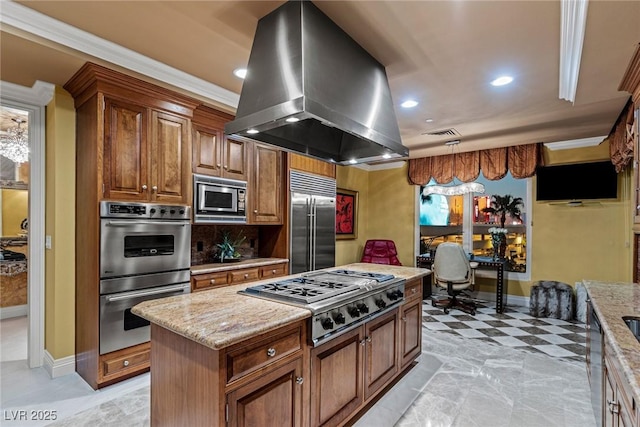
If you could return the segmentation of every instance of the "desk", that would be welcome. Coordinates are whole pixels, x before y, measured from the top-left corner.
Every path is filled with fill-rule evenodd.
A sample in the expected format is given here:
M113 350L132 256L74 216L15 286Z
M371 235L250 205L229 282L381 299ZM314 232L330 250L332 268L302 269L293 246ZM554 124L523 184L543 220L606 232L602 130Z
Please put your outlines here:
M491 257L483 257L475 256L472 261L479 263L477 269L490 270L496 270L496 313L503 313L505 306L504 296L505 292L504 267L507 261L505 260L495 260ZM416 257L417 267L432 269L433 258L425 255L420 255Z

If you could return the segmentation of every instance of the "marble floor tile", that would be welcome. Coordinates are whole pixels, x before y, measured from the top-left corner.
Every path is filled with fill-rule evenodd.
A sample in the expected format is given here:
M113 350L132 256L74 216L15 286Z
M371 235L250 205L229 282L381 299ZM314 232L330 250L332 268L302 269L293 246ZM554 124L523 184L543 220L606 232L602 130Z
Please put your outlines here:
M486 337L486 335L479 331L475 329L460 329L456 332L460 335L467 338L479 338Z
M565 328L561 326L551 325L545 325L543 326L538 326L538 328L553 334L561 334L569 332Z
M524 342L514 337L508 336L495 336L491 338L502 345L509 347L518 347L524 346L528 345Z
M571 351L564 349L559 346L551 345L533 345L533 347L551 356L560 357L571 356L576 354Z
M520 328L513 326L515 327L504 327L499 330L510 336L516 336L514 337L521 336L527 336L531 335L530 333Z

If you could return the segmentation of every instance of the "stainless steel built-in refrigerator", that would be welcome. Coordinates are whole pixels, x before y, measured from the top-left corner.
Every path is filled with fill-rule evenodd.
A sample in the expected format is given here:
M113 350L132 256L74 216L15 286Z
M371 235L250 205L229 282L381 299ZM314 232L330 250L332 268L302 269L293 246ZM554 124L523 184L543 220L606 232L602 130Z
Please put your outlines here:
M334 179L307 174L291 170L290 181L291 213L290 224L290 273L293 274L335 266L335 215L336 183Z

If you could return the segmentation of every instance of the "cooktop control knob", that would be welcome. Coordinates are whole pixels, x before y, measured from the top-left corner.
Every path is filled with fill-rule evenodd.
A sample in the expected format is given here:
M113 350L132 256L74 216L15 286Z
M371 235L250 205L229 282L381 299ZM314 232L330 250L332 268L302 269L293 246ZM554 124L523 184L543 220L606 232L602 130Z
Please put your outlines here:
M343 324L344 324L346 320L344 315L340 312L338 312L332 315L333 319L336 325Z
M170 214L173 214L171 215L175 214L176 211L173 209L171 209L170 212Z
M180 209L179 212L180 215L182 215L186 212L185 211L184 209Z
M157 211L156 210L155 208L151 208L150 211L151 214L153 214Z
M356 318L360 316L360 312L358 308L354 306L350 306L346 308L348 313L352 318Z
M334 326L334 322L328 317L321 319L321 327L322 325L323 329L328 330L332 329Z
M394 291L390 291L386 294L388 299L392 301L394 301L398 299L399 297L397 293L397 291L393 290Z
M382 309L386 307L386 303L383 299L379 298L381 299L376 299L375 302L376 306Z
M357 308L360 313L369 313L369 309L367 305L363 303L359 303L358 305L357 303Z
M165 209L161 209L160 212L160 214L165 214L166 212L166 210Z
M399 297L397 298L403 298L404 295L402 291L398 289L398 290L395 291L397 296Z

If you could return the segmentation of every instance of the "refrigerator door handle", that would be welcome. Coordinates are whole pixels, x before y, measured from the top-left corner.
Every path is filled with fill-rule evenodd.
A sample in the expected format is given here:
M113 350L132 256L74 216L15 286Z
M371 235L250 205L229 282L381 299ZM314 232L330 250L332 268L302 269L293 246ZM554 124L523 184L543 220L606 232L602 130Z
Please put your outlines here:
M310 268L312 272L316 269L315 262L315 255L316 257L315 251L316 229L315 231L316 225L316 201L314 197L311 197L311 216L310 239Z
M314 255L313 238L313 227L314 217L313 202L313 198L307 198L308 223L308 244L309 242L307 265L307 270L313 270L313 259Z

